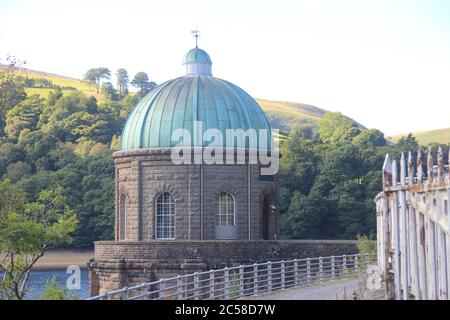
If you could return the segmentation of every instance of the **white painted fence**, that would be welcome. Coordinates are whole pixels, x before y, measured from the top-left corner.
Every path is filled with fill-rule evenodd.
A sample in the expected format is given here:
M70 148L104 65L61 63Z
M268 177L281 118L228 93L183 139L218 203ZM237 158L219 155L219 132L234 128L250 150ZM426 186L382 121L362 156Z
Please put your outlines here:
M378 263L383 275L387 298L402 300L412 299L421 300L449 300L450 278L450 173L449 166L444 165L442 149L439 149L436 164L430 150L427 157L427 173L423 169L422 153L418 152L417 161L414 161L410 152L407 160L403 154L399 162L387 155L383 168L383 192L376 197L377 216Z

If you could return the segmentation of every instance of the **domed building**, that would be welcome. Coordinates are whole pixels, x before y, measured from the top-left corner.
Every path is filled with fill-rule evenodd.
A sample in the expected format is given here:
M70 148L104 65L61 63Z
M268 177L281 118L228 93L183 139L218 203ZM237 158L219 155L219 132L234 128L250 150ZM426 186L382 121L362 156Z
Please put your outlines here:
M196 47L186 54L183 61L187 75L165 82L152 90L132 109L121 136L121 150L114 153L115 167L115 241L101 241L95 243L95 258L89 263L92 294L154 279L169 274L177 274L193 270L206 270L211 268L264 259L275 252L275 241L269 246L260 240L276 240L278 232L277 175L264 174L262 170L271 164L260 162L260 155L272 155L272 136L270 124L261 108L251 96L234 84L212 76L212 61L207 52ZM210 150L212 145L214 157L234 161L221 160L208 164L203 158L205 150ZM186 162L174 163L174 150L181 150ZM241 135L254 131L256 135Z
M270 152L271 129L266 116L254 99L236 85L212 76L211 70L212 62L208 54L202 49L194 48L185 55L183 63L186 67L186 75L166 82L155 88L140 101L129 116L121 136L121 151L114 153L116 168L116 241L137 240L267 240L277 238L277 217L276 204L276 182L274 176L264 176L260 174L261 164L248 162L249 153ZM174 164L171 158L173 148L179 145L186 152L199 153L211 143L203 137L212 130L216 130L223 137L213 143L214 147L234 152L238 149L246 154L247 161L242 164L216 164L194 163ZM232 146L228 140L229 132L246 132L250 129L263 134L263 140L258 134L252 147L248 139ZM173 134L181 129L184 137L189 135L189 139L173 139Z
M278 196L276 171L272 167L274 160L277 168L278 152L273 146L271 128L264 113L252 97L232 83L213 77L211 57L204 51L196 47L186 54L183 61L187 75L166 82L155 88L139 102L129 116L121 136L121 150L114 153L115 169L115 241L96 241L94 258L88 263L91 296L167 277L233 266L279 260L355 253L355 242L319 241L276 241L278 232ZM250 278L243 281L254 281Z

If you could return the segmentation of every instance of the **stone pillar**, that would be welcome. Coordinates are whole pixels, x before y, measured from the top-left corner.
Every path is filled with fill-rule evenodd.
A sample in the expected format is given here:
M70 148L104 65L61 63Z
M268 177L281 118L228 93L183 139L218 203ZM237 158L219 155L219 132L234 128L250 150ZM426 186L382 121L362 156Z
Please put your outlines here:
M134 241L140 240L141 236L141 223L140 225L141 215L142 198L141 189L141 166L139 160L136 160L131 163L131 175L129 183L130 207L127 211L127 240Z
M92 297L98 295L100 291L100 285L98 276L94 269L89 266L93 263L94 259L91 259L88 264L88 266L89 274L88 272L89 278L89 296Z

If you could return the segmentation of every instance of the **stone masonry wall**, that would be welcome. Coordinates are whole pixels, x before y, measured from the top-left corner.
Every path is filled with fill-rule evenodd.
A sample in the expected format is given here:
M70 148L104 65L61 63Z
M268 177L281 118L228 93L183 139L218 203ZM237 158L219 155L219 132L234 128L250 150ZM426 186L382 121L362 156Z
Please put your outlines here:
M170 153L172 149L140 149L138 150L121 151L114 154L116 171L116 240L126 240L119 239L120 229L125 228L127 241L151 240L155 239L154 230L155 200L161 193L169 192L174 199L175 217L175 240L214 240L217 221L219 193L224 192L230 192L235 200L236 240L262 240L262 204L264 196L268 197L270 205L277 209L270 211L268 220L269 230L268 235L270 239L276 239L278 232L278 208L277 187L276 180L270 181L263 181L260 177L260 164L212 165L199 164L177 165L172 163ZM120 202L123 197L127 197L126 226L120 226Z
M155 241L121 242L103 241L95 243L95 258L89 264L91 283L91 296L102 292L121 288L180 274L222 268L226 266L232 266L262 262L298 259L311 257L351 254L357 253L357 241L306 241L168 241Z

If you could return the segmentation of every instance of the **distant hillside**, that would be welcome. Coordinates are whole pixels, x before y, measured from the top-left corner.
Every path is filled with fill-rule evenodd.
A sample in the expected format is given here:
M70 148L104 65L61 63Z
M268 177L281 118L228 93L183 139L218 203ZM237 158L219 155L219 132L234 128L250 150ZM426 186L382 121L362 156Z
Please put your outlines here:
M313 106L299 103L276 101L272 101L261 99L256 99L258 103L266 113L273 128L279 129L283 131L287 131L295 125L310 125L315 129L317 126L317 121L329 111ZM95 96L99 101L104 99L101 94L96 94L96 89L87 83L81 80L50 73L23 68L19 68L18 73L19 76L37 79L45 79L50 81L54 85L62 87L64 94L70 93L74 89L80 90L86 94ZM39 94L43 96L47 96L51 88L41 88L27 87L25 91L29 94ZM354 122L362 129L367 129L356 121Z
M313 128L317 126L317 121L324 115L329 112L329 111L310 105L298 103L277 101L272 101L260 99L255 99L265 112L269 119L273 128L279 129L283 131L287 131L292 127L296 125L311 125ZM355 121L359 128L363 130L367 130L364 126Z
M450 143L450 128L443 129L439 129L435 130L418 132L412 133L413 135L421 145L426 145L431 143L448 144ZM396 142L404 136L408 136L408 133L405 134L395 135L387 138L395 142Z
M100 95L97 95L95 88L91 86L87 83L81 80L73 78L63 76L55 74L32 70L24 68L19 68L17 74L20 76L35 79L45 79L51 81L52 84L63 88L63 93L65 94L69 93L75 89L83 92L88 95L92 95L97 97L101 99ZM25 89L28 94L39 94L43 96L47 96L48 92L54 89L50 88L38 88L28 87Z

